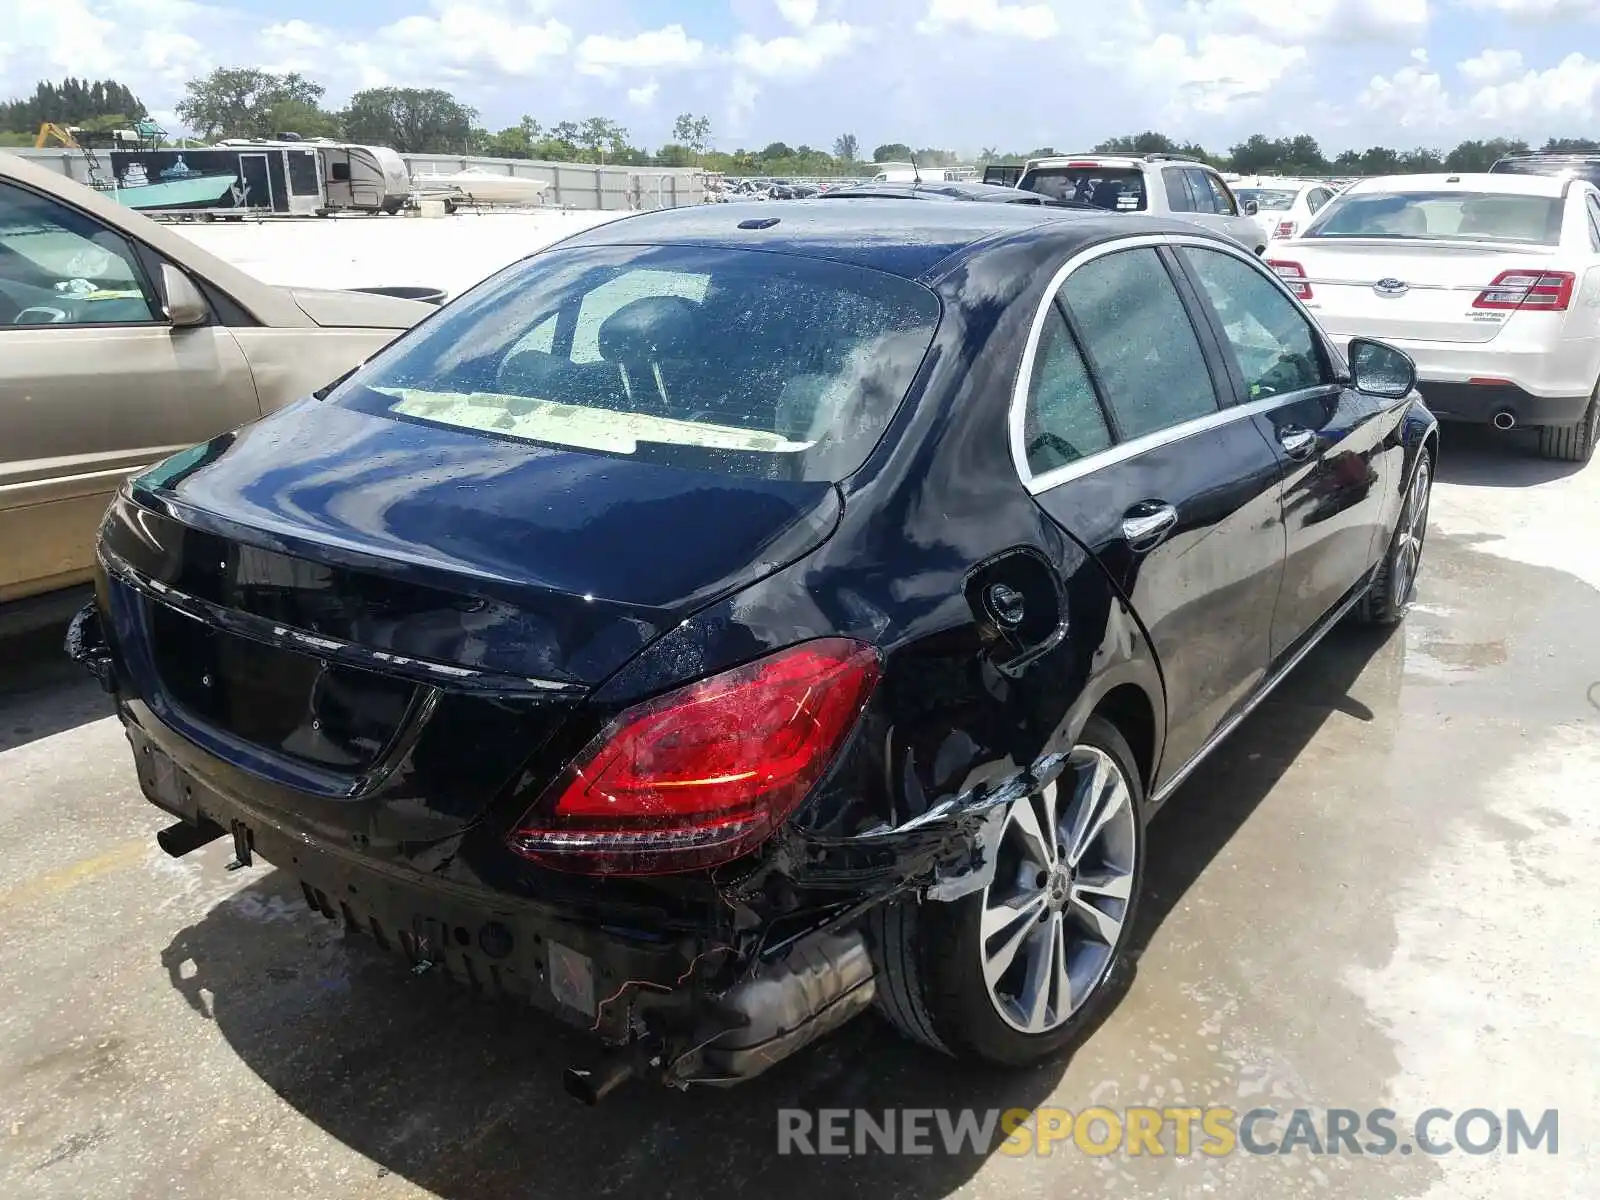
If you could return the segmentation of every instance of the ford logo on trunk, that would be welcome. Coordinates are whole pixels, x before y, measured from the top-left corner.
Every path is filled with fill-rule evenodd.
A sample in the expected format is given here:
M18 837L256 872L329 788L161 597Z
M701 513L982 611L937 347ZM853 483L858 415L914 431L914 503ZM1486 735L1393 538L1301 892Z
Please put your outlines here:
M1376 282L1373 286L1373 290L1381 296L1400 296L1409 290L1409 285L1403 281L1393 278L1385 278Z

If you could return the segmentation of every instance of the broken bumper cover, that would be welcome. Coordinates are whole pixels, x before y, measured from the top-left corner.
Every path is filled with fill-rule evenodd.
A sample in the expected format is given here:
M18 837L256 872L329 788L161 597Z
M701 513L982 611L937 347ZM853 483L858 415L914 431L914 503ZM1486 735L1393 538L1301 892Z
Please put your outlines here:
M296 877L309 907L407 958L417 972L438 971L472 990L525 1003L618 1048L646 1040L658 1048L642 1070L671 1083L735 1083L752 1077L869 1007L875 995L875 972L863 933L846 925L830 926L798 939L770 957L741 961L731 948L688 937L633 935L599 924L565 919L518 897L390 867L284 829L210 786L183 760L185 744L137 706L123 705L123 718L146 799L199 831L231 832L236 854L245 866L256 854Z

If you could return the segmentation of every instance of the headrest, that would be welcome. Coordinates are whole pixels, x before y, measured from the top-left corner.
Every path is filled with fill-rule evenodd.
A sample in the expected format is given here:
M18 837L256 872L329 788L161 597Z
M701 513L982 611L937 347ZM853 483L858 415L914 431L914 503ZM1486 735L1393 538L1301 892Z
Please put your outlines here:
M676 295L639 298L624 305L603 322L598 332L598 347L603 358L610 362L673 357L690 342L698 323L698 305Z

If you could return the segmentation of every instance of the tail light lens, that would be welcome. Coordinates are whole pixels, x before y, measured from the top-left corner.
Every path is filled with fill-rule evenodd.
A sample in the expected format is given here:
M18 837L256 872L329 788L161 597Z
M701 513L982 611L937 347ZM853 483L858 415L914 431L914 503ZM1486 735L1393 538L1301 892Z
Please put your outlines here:
M1268 266L1287 284L1298 298L1309 301L1314 295L1310 284L1307 280L1303 268L1299 263L1281 260L1268 260Z
M1297 222L1285 220L1278 223L1273 234L1273 238L1284 239L1293 237L1297 230Z
M626 709L596 736L510 835L509 845L525 857L557 869L594 874L664 874L714 866L749 852L773 834L822 776L858 717L881 671L873 648L847 639L823 639L802 644Z
M1473 304L1474 309L1514 310L1565 311L1569 307L1575 283L1574 273L1531 270L1510 270L1500 273L1484 291L1480 292Z

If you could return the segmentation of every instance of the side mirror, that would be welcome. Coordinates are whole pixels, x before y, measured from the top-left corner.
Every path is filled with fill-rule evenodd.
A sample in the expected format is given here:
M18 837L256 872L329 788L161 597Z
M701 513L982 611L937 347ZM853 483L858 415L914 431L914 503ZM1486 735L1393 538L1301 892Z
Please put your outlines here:
M1355 338L1349 343L1348 356L1351 368L1353 386L1359 391L1382 398L1401 399L1408 395L1415 386L1417 379L1416 367L1412 359L1404 352L1382 342L1364 338Z
M1252 199L1248 199L1243 202L1242 209L1244 215L1255 217L1259 212L1259 203Z
M165 313L174 329L204 325L210 317L209 307L204 297L190 279L180 270L170 264L162 264L161 281L166 297Z

